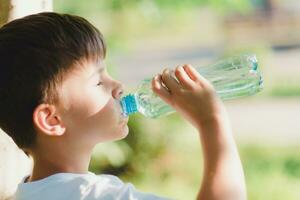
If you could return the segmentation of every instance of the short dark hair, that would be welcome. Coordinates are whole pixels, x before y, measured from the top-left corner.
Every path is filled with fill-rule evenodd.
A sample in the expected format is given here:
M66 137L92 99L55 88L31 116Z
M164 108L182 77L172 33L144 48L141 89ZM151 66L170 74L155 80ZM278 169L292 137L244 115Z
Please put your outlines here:
M36 134L33 122L33 113L35 108L42 103L54 103L58 101L58 87L61 83L66 73L70 72L74 67L78 63L85 60L89 61L91 60L96 62L105 58L106 50L106 46L102 34L95 27L82 17L65 14L61 14L50 12L42 12L12 21L0 28L0 128L8 134L22 150L32 147L35 143Z

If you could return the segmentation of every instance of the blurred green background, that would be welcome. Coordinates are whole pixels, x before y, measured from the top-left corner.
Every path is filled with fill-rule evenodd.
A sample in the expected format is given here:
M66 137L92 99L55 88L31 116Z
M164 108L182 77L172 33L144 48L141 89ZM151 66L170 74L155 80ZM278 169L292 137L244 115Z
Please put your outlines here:
M195 66L205 65L225 56L243 52L252 52L257 54L265 82L265 89L259 94L251 97L225 102L229 114L245 171L249 200L265 200L300 199L300 126L298 122L300 111L300 58L300 3L296 0L150 0L91 0L87 1L73 0L54 0L54 11L80 15L92 22L105 36L108 46L108 55L106 60L110 73L116 78L121 80L130 92L143 79L161 71L165 66L174 67L179 64L190 63ZM129 124L130 132L126 139L106 144L100 144L96 146L90 167L92 172L114 174L126 181L130 181L140 190L180 199L194 199L200 186L202 173L202 158L198 133L178 115L174 114L154 120L136 114L130 118Z

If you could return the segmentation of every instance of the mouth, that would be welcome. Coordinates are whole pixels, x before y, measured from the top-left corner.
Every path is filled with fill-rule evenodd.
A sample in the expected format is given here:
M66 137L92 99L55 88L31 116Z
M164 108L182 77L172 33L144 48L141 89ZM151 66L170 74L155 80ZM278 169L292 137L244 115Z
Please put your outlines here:
M122 117L122 118L127 120L128 123L128 120L129 116L125 114L122 108L121 102L120 101L116 101L116 106L118 111Z
M129 117L128 116L124 118L123 122L127 124L129 120Z
M122 126L122 127L127 125L128 123L128 119L121 119L120 122L120 126Z
M129 120L129 116L128 115L124 115L124 113L120 110L119 114L120 112L120 120L122 124L127 124Z

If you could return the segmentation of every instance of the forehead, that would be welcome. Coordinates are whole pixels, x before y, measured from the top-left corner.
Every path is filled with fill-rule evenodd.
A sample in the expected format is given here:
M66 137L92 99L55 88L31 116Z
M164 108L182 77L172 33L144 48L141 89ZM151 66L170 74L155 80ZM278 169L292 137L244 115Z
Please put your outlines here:
M105 64L104 60L101 60L97 61L82 61L75 64L73 68L70 72L66 78L73 78L77 77L88 78L94 74L101 71L105 69Z

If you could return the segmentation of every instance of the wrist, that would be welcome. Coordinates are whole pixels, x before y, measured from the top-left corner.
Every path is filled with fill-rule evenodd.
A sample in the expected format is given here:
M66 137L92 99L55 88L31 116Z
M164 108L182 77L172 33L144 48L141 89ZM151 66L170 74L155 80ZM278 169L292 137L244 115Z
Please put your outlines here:
M198 129L202 144L202 147L207 150L208 149L210 150L206 152L208 152L212 153L218 151L226 152L231 149L235 146L235 144L229 120L226 114L220 114L206 120L202 122Z
M203 119L197 123L197 127L198 131L202 132L208 130L214 130L219 128L220 127L228 126L229 122L229 120L226 112L225 111L221 111L221 112L213 114Z

